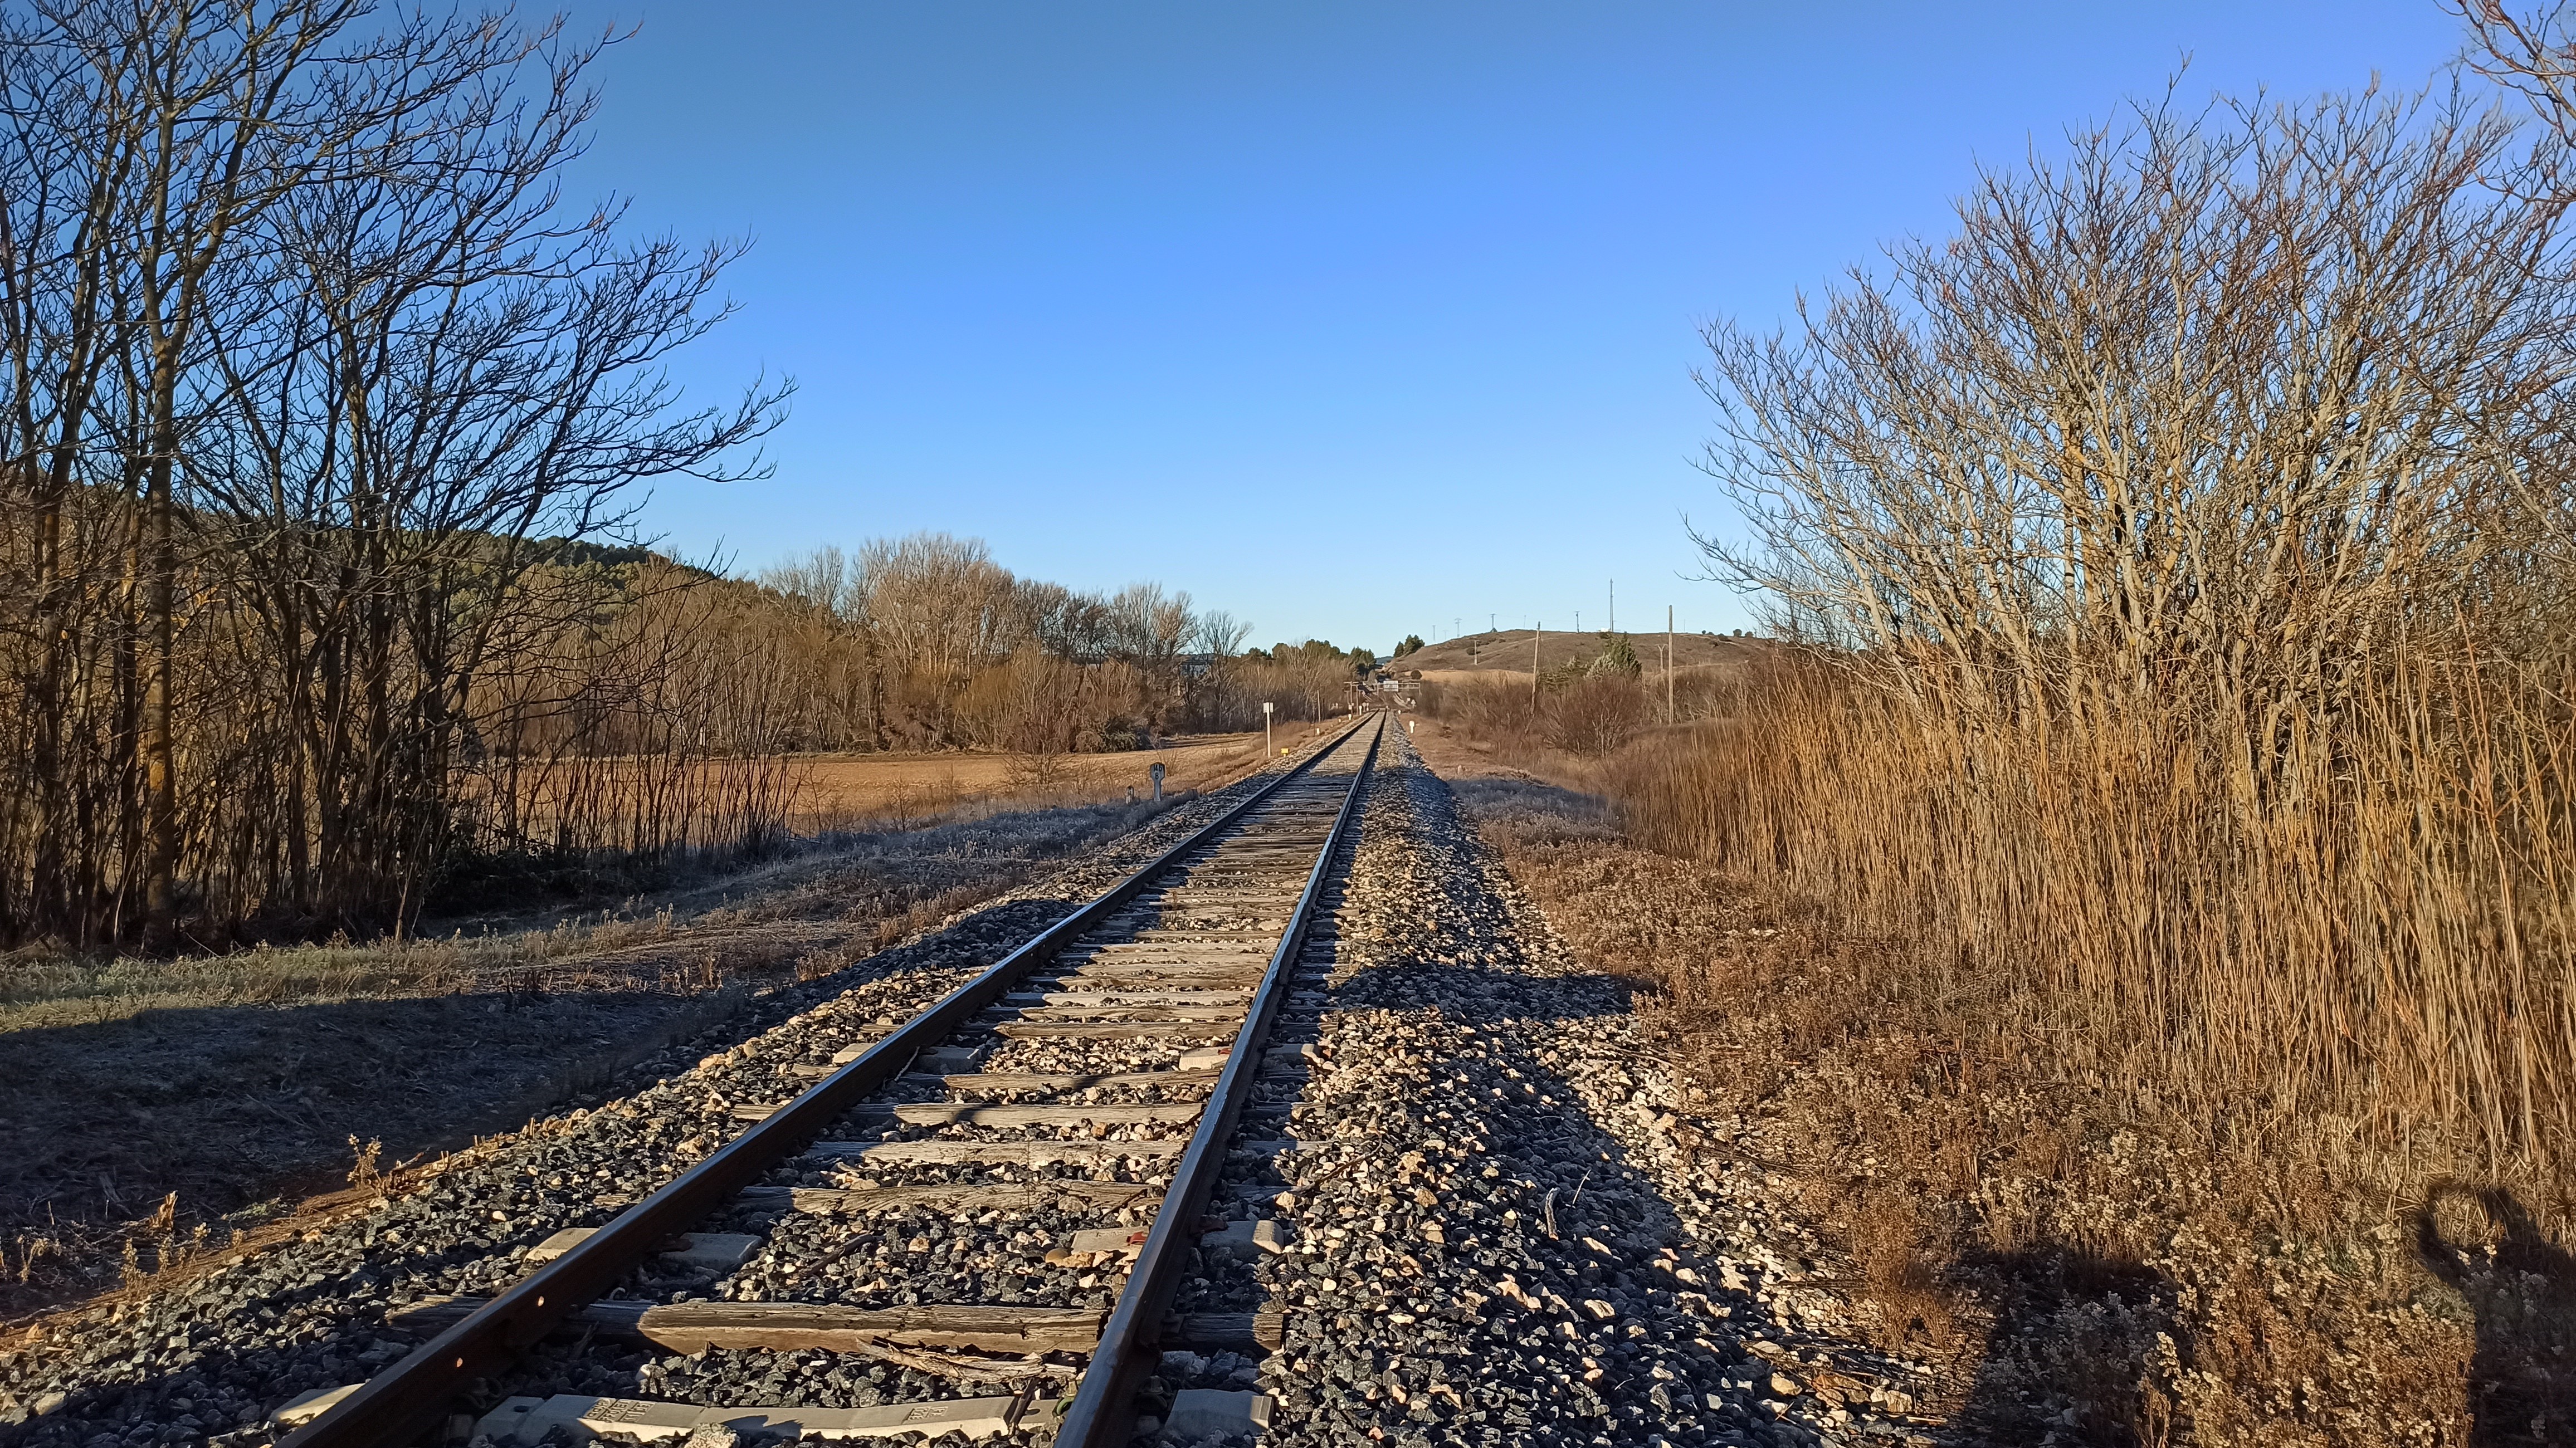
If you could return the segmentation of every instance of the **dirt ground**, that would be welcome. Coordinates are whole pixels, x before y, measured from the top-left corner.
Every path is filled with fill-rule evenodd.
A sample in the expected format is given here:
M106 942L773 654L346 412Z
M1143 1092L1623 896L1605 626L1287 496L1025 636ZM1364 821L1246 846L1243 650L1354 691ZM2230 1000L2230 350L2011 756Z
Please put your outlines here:
M1457 734L1437 719L1409 714L1401 716L1412 730L1412 742L1432 771L1454 784L1465 780L1498 779L1534 780L1538 777L1512 764L1497 759L1490 747Z

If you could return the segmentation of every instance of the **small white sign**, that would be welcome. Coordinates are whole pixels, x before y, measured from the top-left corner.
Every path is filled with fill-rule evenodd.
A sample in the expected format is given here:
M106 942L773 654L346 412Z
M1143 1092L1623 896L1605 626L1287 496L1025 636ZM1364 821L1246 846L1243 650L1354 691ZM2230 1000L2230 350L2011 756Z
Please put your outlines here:
M1266 716L1273 713L1275 705L1271 702L1265 702L1261 705Z

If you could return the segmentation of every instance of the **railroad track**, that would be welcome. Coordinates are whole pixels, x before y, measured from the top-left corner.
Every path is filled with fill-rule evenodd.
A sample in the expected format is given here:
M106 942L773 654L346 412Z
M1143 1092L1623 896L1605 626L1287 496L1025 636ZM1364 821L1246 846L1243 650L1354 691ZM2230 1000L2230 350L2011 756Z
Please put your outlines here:
M448 1438L537 1443L558 1430L678 1441L705 1428L854 1439L1015 1433L1074 1448L1126 1443L1137 1423L1137 1395L1170 1349L1261 1352L1277 1344L1275 1319L1259 1311L1177 1312L1186 1283L1198 1296L1267 1245L1266 1224L1240 1205L1211 1214L1211 1198L1229 1162L1289 1148L1253 1137L1266 1077L1293 1088L1297 1059L1271 1060L1273 1028L1301 1012L1299 964L1378 750L1385 716L1365 716L1312 757L878 1041L780 1069L780 1100L741 1103L739 1134L602 1228L562 1232L529 1255L535 1269L495 1296L410 1304L394 1324L430 1340L379 1374L290 1411L285 1448L336 1448ZM769 1350L866 1373L1000 1386L1000 1393L842 1407L564 1394L513 1396L473 1418L454 1411L479 1384L508 1383L522 1358L567 1331L616 1351ZM1200 1433L1256 1428L1266 1401L1251 1392L1201 1388L1158 1406Z

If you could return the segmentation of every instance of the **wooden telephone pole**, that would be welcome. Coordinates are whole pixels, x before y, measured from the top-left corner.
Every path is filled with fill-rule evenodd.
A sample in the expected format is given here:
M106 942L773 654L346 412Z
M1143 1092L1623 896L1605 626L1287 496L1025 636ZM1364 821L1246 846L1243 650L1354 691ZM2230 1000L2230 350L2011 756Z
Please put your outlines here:
M1667 698L1667 725L1676 723L1674 703L1674 623L1673 606L1668 604L1667 633L1667 666L1666 670Z

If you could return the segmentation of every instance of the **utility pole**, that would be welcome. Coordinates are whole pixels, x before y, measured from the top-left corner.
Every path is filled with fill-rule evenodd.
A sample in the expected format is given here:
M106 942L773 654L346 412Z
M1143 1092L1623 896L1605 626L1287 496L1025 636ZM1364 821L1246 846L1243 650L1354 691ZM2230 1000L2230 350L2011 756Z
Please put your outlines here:
M1615 634L1616 630L1615 617L1615 578L1609 581L1609 594L1608 631Z
M1668 604L1667 635L1667 725L1677 722L1674 704L1674 623L1673 606Z
M1533 700L1537 698L1540 667L1540 636L1543 622L1533 625Z

